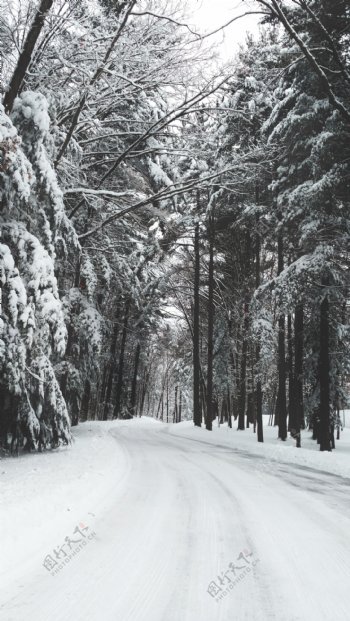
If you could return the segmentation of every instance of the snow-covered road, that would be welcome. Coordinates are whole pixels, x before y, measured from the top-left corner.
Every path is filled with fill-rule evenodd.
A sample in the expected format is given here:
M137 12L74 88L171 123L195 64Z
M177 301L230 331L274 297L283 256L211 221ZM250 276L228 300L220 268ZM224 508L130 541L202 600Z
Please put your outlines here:
M222 444L207 443L209 436L204 430L192 435L181 428L141 421L132 421L111 427L109 431L118 460L109 464L112 471L109 486L95 505L92 499L87 512L79 517L84 523L73 536L73 526L45 538L45 554L51 554L67 536L87 539L89 533L96 532L79 551L54 576L33 558L24 576L19 569L2 594L1 621L198 621L314 621L350 621L350 480L304 466L281 463L268 463L260 456L246 450L237 450Z

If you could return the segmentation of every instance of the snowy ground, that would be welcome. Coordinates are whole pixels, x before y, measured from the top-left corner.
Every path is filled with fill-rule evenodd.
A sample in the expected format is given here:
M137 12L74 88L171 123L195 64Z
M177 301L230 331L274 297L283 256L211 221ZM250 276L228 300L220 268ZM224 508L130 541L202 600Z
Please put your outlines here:
M0 464L1 504L0 621L197 621L334 621L349 621L350 593L348 587L350 567L350 429L345 429L335 452L321 455L305 433L302 450L275 440L276 429L265 428L266 444L258 445L252 431L240 432L222 427L211 432L193 428L191 423L167 425L147 419L124 422L83 424L75 431L76 441L73 447L55 452L2 460Z

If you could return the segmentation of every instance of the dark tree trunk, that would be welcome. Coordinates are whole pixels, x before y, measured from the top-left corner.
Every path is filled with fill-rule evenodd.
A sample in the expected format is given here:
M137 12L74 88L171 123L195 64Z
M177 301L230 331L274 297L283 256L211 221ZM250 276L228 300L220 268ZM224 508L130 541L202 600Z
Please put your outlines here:
M236 403L235 390L231 397L230 392L228 388L228 399L229 417L228 421L231 428L232 428L232 415L236 420ZM230 354L231 368L233 376L233 381L235 381L235 358L232 346L230 346ZM230 311L229 315L228 326L228 331L230 342L234 341L233 340L232 327L232 314Z
M295 428L295 402L294 379L294 366L293 345L292 322L292 317L289 312L287 319L287 332L288 354L287 360L288 376L288 430L291 434L294 438Z
M168 371L167 369L166 386L166 421L168 424L169 420L169 378Z
M278 421L278 436L281 440L285 441L287 437L287 412L286 389L286 371L285 348L285 317L282 313L279 318L278 323L278 391L276 409L276 418ZM278 239L278 273L280 274L283 270L283 240L281 232Z
M37 11L33 22L27 35L22 51L20 55L3 102L6 112L10 113L12 110L15 98L18 96L24 79L32 58L32 54L36 44L44 25L45 19L53 4L53 0L41 0L40 5Z
M320 312L320 343L319 366L320 400L320 416L319 429L320 451L331 451L330 409L330 370L329 347L329 302L328 297L326 294L322 302Z
M123 386L124 365L125 355L125 351L127 336L129 316L130 306L130 299L128 299L126 303L122 335L117 376L116 386L115 403L113 418L119 418L121 413Z
M301 447L301 435L300 431L305 428L303 393L303 329L304 317L302 304L298 304L295 310L294 327L294 349L295 353L294 380L293 385L295 397L295 423L296 443L297 447Z
M246 377L247 355L247 337L249 322L249 307L248 302L249 301L245 300L244 305L244 316L243 339L242 350L241 354L240 377L239 386L238 409L238 430L245 430L245 422L246 400Z
M258 370L258 376L256 386L256 412L257 434L257 438L258 442L264 442L263 433L263 424L262 403L263 399L262 390L262 384L259 369ZM258 234L256 237L256 245L255 280L256 288L260 287L260 238ZM260 345L258 344L256 348L256 364L259 368L260 358Z
M254 398L254 392L250 391L247 396L247 428L249 428L249 425L252 424L254 425L255 421L254 420L254 405L255 407Z
M244 294L244 305L243 336L240 371L239 391L238 408L238 430L245 430L245 415L247 407L246 400L246 384L247 380L246 376L247 366L248 339L249 321L249 283L246 275L243 280ZM250 232L246 231L245 248L245 270L249 276L251 267L250 265L251 261L251 239Z
M277 416L279 429L278 433L278 437L283 440L286 440L287 436L287 415L286 392L286 376L285 353L285 319L284 315L281 315L278 322L279 331L278 338L278 378L279 382L276 409L278 408Z
M200 386L200 405L201 417L203 412L204 418L205 421L206 419L206 386L204 382L205 381L201 381Z
M138 372L139 363L141 347L139 341L136 348L134 364L134 370L132 384L130 403L130 414L132 417L136 415L136 400Z
M144 408L145 398L147 393L149 380L151 369L151 363L146 370L145 368L144 374L144 378L141 395L141 399L139 413L140 417L142 416Z
M199 315L200 311L199 295L200 283L200 259L199 236L199 223L197 222L195 226L194 239L194 295L193 318L193 417L194 425L200 427L202 417L200 399L200 323L200 319ZM199 194L197 194L198 210L199 208Z
M229 389L227 391L227 398L228 416L228 427L231 428L232 428L232 410L231 403L234 401L230 399L232 398L231 397Z
M262 442L264 441L263 432L263 428L262 405L262 389L261 380L259 379L257 383L256 394L256 401L257 423L257 438L258 442Z
M178 386L175 386L174 403L174 422L177 423L178 421Z
M208 342L207 365L207 405L206 428L208 430L212 430L213 412L213 363L214 341L214 260L214 222L213 217L209 217L208 229L209 245L209 268L208 299Z

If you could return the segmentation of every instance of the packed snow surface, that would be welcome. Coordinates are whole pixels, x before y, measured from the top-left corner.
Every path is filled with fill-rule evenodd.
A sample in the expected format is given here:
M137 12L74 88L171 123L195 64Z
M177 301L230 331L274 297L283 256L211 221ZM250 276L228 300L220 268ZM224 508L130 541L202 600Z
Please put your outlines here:
M81 424L74 432L75 446L56 451L2 460L0 464L1 504L0 621L234 621L348 621L350 606L349 574L350 570L350 429L345 429L335 452L321 455L304 432L304 448L296 449L291 441L282 444L276 440L276 428L265 427L265 444L259 446L252 431L239 432L224 425L209 432L204 429L194 429L191 423L168 425L146 418L124 422Z

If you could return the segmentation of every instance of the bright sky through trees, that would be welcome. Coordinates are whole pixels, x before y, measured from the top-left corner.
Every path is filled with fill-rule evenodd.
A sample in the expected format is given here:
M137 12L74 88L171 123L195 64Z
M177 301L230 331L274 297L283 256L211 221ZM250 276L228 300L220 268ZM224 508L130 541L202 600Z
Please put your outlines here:
M202 33L211 32L225 24L237 16L242 15L246 12L256 10L256 4L254 7L252 2L244 2L241 0L217 0L214 2L211 0L188 0L191 13L191 19L198 30ZM230 58L235 54L238 44L243 43L247 32L257 32L258 15L246 15L213 36L211 39L217 43L219 54L226 60Z

